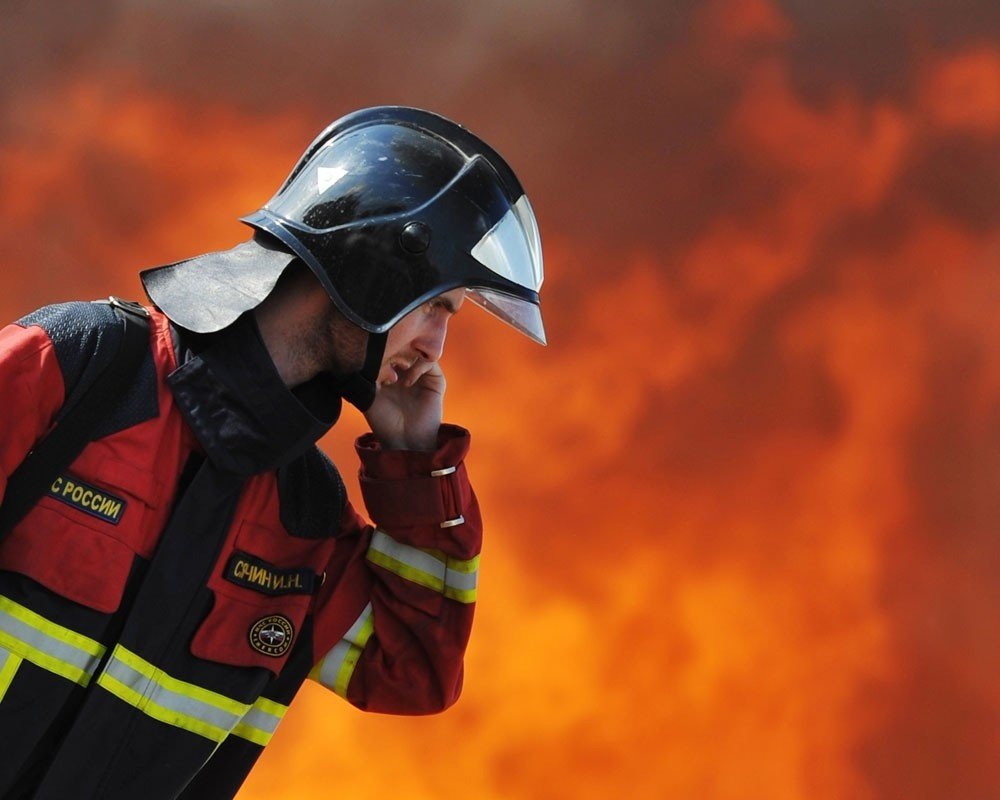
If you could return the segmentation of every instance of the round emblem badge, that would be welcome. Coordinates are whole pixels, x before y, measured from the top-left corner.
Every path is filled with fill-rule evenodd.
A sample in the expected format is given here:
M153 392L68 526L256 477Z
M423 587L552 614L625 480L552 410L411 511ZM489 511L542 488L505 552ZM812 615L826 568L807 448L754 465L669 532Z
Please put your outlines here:
M280 615L272 615L263 618L254 623L249 632L249 641L251 646L259 652L272 657L279 657L286 653L292 644L294 633L293 625L287 617Z

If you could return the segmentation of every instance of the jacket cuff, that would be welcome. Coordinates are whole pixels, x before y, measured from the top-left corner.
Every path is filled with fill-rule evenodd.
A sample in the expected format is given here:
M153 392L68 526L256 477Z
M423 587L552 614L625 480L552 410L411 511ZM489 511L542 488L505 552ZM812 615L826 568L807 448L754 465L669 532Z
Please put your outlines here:
M374 434L367 434L357 439L356 448L362 463L360 478L361 491L370 516L377 526L388 528L410 527L424 525L446 528L461 524L471 499L471 490L463 463L471 440L469 432L459 426L444 424L439 431L436 451L428 452L384 449Z

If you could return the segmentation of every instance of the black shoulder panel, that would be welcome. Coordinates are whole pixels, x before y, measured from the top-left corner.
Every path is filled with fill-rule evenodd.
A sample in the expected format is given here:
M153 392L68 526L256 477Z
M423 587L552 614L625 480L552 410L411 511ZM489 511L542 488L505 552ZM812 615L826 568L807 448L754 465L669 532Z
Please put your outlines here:
M97 427L93 439L98 439L108 436L158 416L159 412L156 369L151 348L145 354L138 370L128 388L109 411L109 413Z
M79 382L92 358L99 348L102 339L110 333L109 329L117 329L120 324L112 308L106 304L77 301L44 306L14 323L22 327L37 326L42 328L53 343L64 381L67 396Z
M333 537L339 532L339 522L346 503L346 489L339 472L335 466L319 448L313 446L305 454L279 469L277 476L281 522L290 534L301 538L314 539Z
M118 338L121 325L113 308L106 303L77 301L46 306L20 319L15 323L23 327L34 325L42 328L53 343L57 359L63 376L67 398L77 387L83 392L101 372L101 365L92 363L95 355L110 337ZM158 415L158 405L155 367L150 349L126 392L117 400L97 427L93 439L105 437ZM102 362L114 355L116 347L109 352L105 349Z

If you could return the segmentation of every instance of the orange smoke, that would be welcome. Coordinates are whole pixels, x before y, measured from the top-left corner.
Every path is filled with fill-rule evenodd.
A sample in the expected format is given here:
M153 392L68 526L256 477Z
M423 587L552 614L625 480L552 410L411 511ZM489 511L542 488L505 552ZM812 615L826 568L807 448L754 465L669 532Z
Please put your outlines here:
M1000 795L1000 652L996 644L1000 365L1000 199L1000 46L983 35L939 50L918 42L906 91L876 90L845 74L812 92L800 72L806 21L766 0L721 0L696 6L683 44L657 52L624 77L590 76L609 104L579 125L564 116L580 106L553 91L552 118L537 120L529 140L587 155L612 224L573 227L571 210L595 202L569 170L547 174L543 157L525 177L542 220L549 280L542 297L552 345L543 351L469 306L455 321L448 347L448 418L473 428L470 466L488 525L478 614L462 701L439 718L403 719L362 715L312 684L306 687L239 797L392 796L418 800L456 793L478 798L710 798L714 800L987 797ZM265 201L316 131L307 110L264 114L83 74L21 111L39 137L0 140L0 245L10 271L0 308L9 319L44 303L80 295L137 294L136 269L232 244L244 235L230 220ZM649 123L699 132L690 150L614 139L616 93L664 86L705 117L673 116L667 103L644 104ZM350 411L322 444L354 482L351 440L364 422ZM702 82L719 96L703 108L693 100ZM616 37L642 32L617 18L607 20ZM631 236L630 218L643 219L643 234Z

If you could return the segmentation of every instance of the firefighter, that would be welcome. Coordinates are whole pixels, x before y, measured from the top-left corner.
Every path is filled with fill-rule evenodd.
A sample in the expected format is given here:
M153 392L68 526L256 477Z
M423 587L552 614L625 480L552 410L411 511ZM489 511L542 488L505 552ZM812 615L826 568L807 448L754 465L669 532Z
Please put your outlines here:
M538 293L542 280L541 244L530 204L508 164L481 140L448 119L414 108L380 107L352 113L331 125L309 147L272 200L245 220L254 236L234 249L144 271L149 346L124 391L106 406L80 455L48 481L43 495L0 540L0 796L43 798L221 798L234 796L307 676L364 710L406 714L434 713L453 703L461 690L462 664L476 597L482 520L464 466L470 434L441 420L445 380L440 365L449 319L468 300L544 345ZM37 441L75 418L60 409L89 383L107 379L94 365L103 338L119 321L112 303L67 303L41 309L0 331L0 402L6 423L0 436L0 491ZM337 420L343 399L362 409L372 430L357 441L363 497L373 526L353 510L338 471L314 444Z

